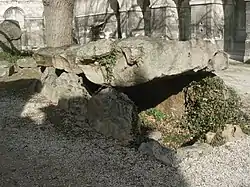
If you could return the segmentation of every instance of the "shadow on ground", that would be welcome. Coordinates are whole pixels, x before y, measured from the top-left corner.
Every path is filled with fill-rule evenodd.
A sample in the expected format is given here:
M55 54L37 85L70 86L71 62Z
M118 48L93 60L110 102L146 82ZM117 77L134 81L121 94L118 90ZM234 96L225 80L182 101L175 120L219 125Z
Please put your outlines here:
M79 120L77 113L71 113L64 111L53 105L39 94L37 94L41 89L41 84L38 80L30 79L7 82L0 82L0 104L1 106L0 115L0 186L4 187L19 186L113 186L174 186L183 187L187 185L177 167L170 165L164 165L153 158L140 154L136 150L122 146L114 140L106 138L95 132L91 128L84 119Z

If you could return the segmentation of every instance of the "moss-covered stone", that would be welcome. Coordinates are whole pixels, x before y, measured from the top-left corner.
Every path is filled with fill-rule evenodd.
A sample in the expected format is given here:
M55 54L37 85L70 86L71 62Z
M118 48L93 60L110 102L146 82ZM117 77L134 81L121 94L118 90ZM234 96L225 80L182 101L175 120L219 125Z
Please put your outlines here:
M226 86L222 79L218 77L207 77L199 81L192 82L189 86L185 88L185 97L186 113L182 123L182 126L190 131L193 136L200 137L204 137L207 132L216 132L224 128L226 124L244 124L246 120L243 113L240 108L241 108L241 101L239 97L233 89Z

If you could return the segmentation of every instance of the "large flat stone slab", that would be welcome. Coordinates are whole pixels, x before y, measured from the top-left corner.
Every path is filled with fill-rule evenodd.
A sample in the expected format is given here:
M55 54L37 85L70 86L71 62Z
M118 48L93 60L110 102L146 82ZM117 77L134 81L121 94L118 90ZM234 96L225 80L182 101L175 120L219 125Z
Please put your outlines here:
M191 71L196 72L201 70L204 71L212 71L223 70L228 67L228 55L222 51L218 51L217 46L208 41L200 40L180 41L168 40L157 38L139 37L133 38L134 37L118 41L107 39L99 40L95 42L91 42L83 46L72 46L68 48L48 49L39 50L34 56L37 60L39 65L44 66L51 66L58 69L64 70L68 72L77 74L84 73L91 82L98 84L108 84L114 86L131 86L147 82L156 78L160 78L168 76L177 75Z

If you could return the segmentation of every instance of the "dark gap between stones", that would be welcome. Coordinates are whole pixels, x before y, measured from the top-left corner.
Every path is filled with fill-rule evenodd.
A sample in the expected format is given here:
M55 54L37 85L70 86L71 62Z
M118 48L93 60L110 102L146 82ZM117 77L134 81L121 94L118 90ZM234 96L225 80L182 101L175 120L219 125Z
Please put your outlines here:
M147 110L147 109L155 107L162 102L171 96L176 94L180 92L181 91L193 81L197 81L209 76L216 76L212 73L202 71L198 72L189 71L180 75L170 76L162 78L158 78L148 82L134 86L128 87L114 87L118 90L126 94L136 105L139 109L141 111Z
M217 76L210 72L199 71L197 72L189 71L180 75L169 76L162 78L157 78L145 83L144 83L129 87L113 87L117 90L127 95L135 104L138 108L140 112L156 106L171 96L176 94L183 90L187 86L193 81L198 81L206 77L212 77ZM96 94L99 90L107 88L107 86L103 85L96 84L87 79L88 78L82 73L77 75L82 77L83 85L91 95Z
M115 87L113 88L127 95L135 104L138 108L140 112L144 111L148 109L153 108L167 99L171 96L179 93L193 81L199 81L206 77L212 77L217 76L211 72L197 71L199 72L189 71L179 75L169 76L162 78L158 78L145 83L129 87ZM95 94L100 90L107 88L107 86L96 84L87 79L83 72L82 74L78 74L78 76L82 77L83 81L83 85L91 95ZM131 142L131 145L137 147L143 142L147 141L143 135L144 133L142 132L141 136L137 137L134 142ZM191 145L198 139L196 137L192 140L184 143L181 147ZM141 129L142 131L146 130L146 131L151 129Z
M46 68L45 66L41 66L40 69L41 73L45 73L43 72L47 69Z
M58 69L56 67L55 72L58 78L62 73L66 72L67 73L65 70L59 69Z
M105 86L101 86L103 85L96 84L87 79L87 78L84 73L79 74L77 75L81 77L83 81L83 85L81 86L85 87L90 95L94 95L96 93L101 89L105 89L107 87Z

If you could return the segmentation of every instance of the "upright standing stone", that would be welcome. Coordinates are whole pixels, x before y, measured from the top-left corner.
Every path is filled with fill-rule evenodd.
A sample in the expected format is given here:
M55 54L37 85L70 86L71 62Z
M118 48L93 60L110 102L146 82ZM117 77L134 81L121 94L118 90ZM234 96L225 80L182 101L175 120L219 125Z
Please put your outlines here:
M228 0L224 5L224 50L229 53L233 51L233 47L234 37L233 38L234 32L234 15L235 7L233 1L234 0Z
M140 133L140 129L138 121L138 113L136 107L133 102L129 99L127 95L120 93L115 90L110 88L105 88L107 89L102 90L97 94L93 96L88 102L87 113L87 117L89 122L91 126L93 126L96 131L108 137L111 137L120 140L124 143L128 143L133 140L134 136Z
M191 29L190 31L191 25L191 8L189 2L189 0L183 0L179 6L180 6L179 11L179 23L180 35L179 37L181 41L183 41L190 40L191 38Z
M246 33L245 48L244 62L248 61L250 58L250 0L245 0L246 6Z
M179 40L179 18L176 3L172 0L158 0L160 1L153 0L150 5L151 11L151 22L152 36L157 37L163 37L169 40Z
M127 27L128 36L143 36L145 35L144 28L145 23L144 22L143 15L141 7L137 4L137 1L133 1L131 2L133 3L129 4L128 11L128 29Z
M224 29L224 20L223 1L221 0L208 1L206 0L192 0L190 1L191 9L191 26L192 24L191 33L191 37L194 38L198 38L207 39L212 41L217 44L218 48L223 49L224 41L223 43Z

